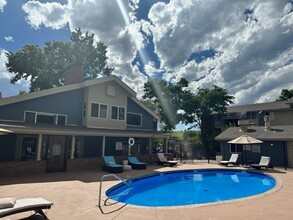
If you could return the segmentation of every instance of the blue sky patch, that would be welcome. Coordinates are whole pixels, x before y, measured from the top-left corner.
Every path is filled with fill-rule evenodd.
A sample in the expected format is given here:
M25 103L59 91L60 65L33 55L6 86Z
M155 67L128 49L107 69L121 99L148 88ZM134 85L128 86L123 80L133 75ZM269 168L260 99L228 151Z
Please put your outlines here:
M201 63L204 60L208 58L213 57L215 56L217 51L213 49L208 49L210 50L205 50L198 52L192 53L187 60L189 62L193 60L197 63Z

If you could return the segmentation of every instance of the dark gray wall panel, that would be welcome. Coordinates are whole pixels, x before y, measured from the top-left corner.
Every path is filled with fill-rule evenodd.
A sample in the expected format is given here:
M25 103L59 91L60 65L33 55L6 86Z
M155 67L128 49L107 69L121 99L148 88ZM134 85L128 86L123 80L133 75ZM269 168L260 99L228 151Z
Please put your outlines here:
M74 90L46 96L16 103L3 106L0 107L0 119L6 120L10 120L23 121L24 119L24 111L32 111L52 113L63 114L67 114L67 124L73 124L82 125L82 118L83 96L83 89L78 90Z
M14 134L11 134L7 135L1 135L0 138L0 162L8 162L15 161L15 153L16 139L16 135Z
M147 111L137 104L134 101L129 98L128 99L128 112L142 114L142 127L127 125L128 130L129 129L133 129L154 130L154 125L153 116L147 112Z
M86 157L100 157L102 154L102 147L103 137L96 137L86 136L84 142L84 152L83 156Z

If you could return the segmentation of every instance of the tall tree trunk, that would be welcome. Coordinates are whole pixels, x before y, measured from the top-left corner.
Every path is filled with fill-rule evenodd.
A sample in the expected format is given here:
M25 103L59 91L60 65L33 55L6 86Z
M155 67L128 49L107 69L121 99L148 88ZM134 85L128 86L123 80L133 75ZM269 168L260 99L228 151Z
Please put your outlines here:
M209 164L210 156L209 143L208 139L207 135L208 137L208 131L206 123L206 119L202 119L201 122L202 122L201 127L201 137L202 143L204 147L206 153L206 157L208 161Z
M205 151L207 160L208 160L208 164L209 163L210 157L209 142L208 141L206 132L204 131L201 136L203 146L204 146Z

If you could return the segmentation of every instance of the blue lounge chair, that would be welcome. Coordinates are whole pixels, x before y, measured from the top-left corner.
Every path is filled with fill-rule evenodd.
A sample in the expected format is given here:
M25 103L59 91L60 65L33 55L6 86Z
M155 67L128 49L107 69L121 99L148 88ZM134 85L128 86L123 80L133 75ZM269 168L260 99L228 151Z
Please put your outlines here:
M122 173L123 171L123 165L117 164L113 156L104 156L103 159L104 159L104 163L102 167L102 170L107 172L114 173Z
M131 165L132 168L135 169L146 169L146 163L138 161L138 159L136 157L132 156L133 157L128 157L128 164Z

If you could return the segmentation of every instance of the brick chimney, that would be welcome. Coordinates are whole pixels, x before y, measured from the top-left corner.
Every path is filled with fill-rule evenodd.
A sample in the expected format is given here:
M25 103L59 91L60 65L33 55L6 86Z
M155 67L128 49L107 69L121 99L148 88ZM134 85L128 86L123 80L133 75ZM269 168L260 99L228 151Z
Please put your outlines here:
M250 126L249 120L238 120L238 125L240 128L239 127L239 132L247 132L248 128L249 124Z
M64 85L75 84L75 83L79 83L83 81L84 81L84 74L82 68L78 66L74 65L70 66L65 73L64 80Z
M270 130L271 128L270 123L270 119L269 115L265 115L264 118L265 130Z

